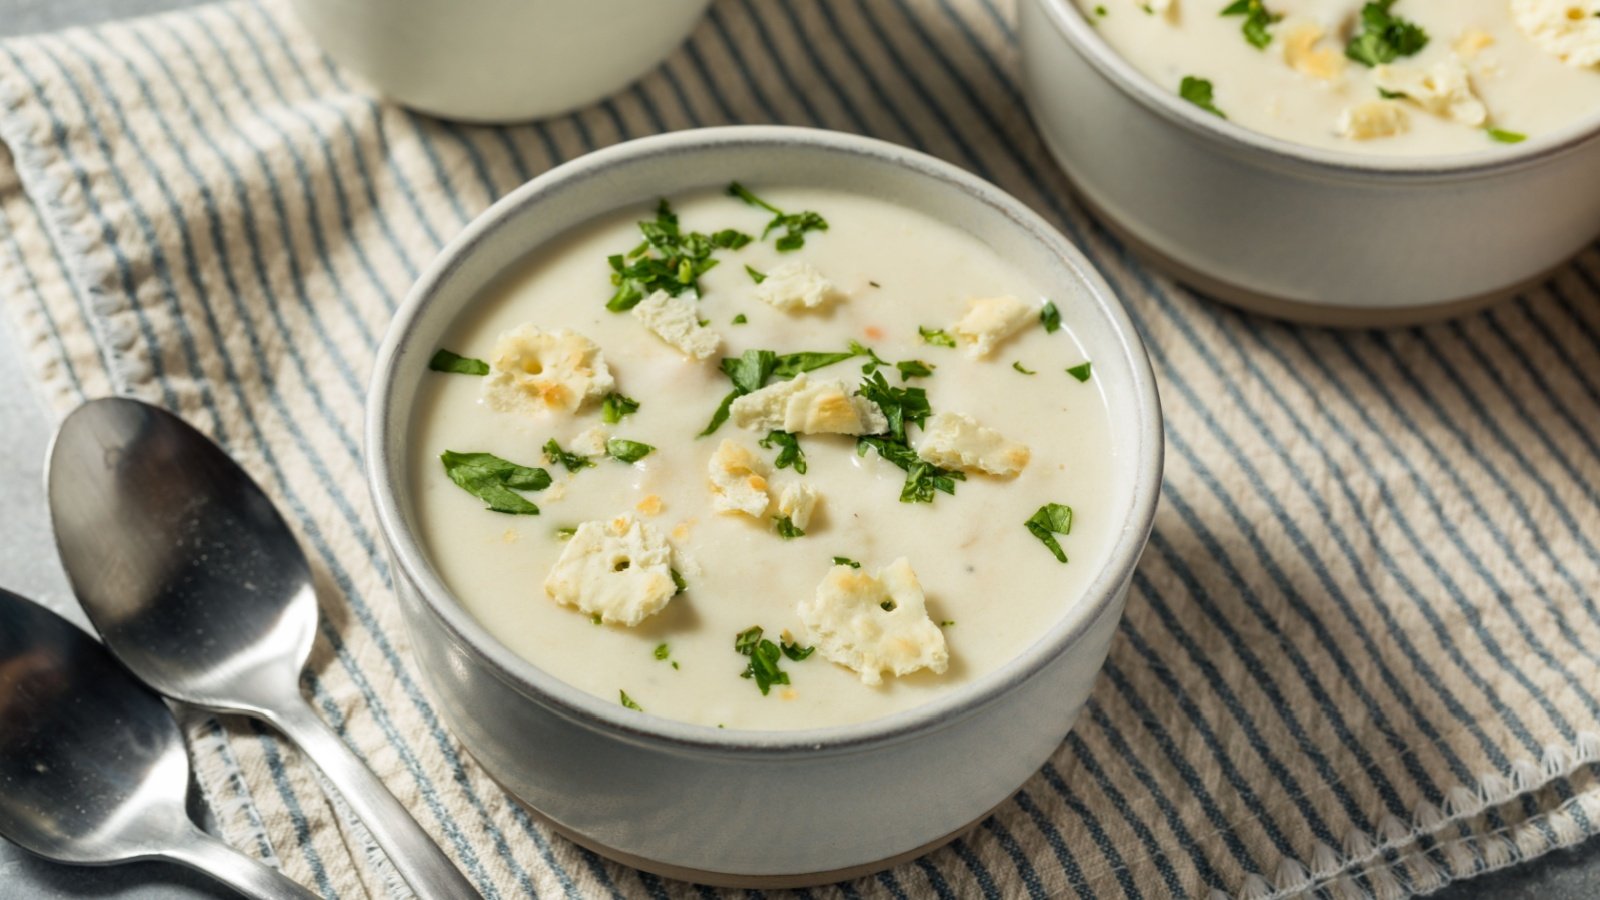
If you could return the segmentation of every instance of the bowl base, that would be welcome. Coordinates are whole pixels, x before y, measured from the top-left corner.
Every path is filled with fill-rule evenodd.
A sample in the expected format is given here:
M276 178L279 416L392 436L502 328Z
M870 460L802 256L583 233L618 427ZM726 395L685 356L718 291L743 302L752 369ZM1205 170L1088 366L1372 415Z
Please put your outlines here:
M1218 300L1250 313L1300 324L1335 328L1358 329L1396 328L1434 323L1474 313L1541 284L1570 263L1569 258L1521 282L1482 294L1448 302L1410 306L1363 307L1321 304L1256 293L1206 275L1160 251L1127 229L1073 182L1074 195L1104 227L1128 247L1135 256L1201 294L1204 298Z
M856 879L898 866L941 848L971 831L1008 801L1009 797L971 821L942 836L904 852L883 859L837 869L805 873L758 875L720 872L664 863L615 849L579 833L556 821L520 797L489 773L490 778L505 791L507 796L537 821L571 842L611 861L665 878L716 887L761 890L776 890L812 887Z

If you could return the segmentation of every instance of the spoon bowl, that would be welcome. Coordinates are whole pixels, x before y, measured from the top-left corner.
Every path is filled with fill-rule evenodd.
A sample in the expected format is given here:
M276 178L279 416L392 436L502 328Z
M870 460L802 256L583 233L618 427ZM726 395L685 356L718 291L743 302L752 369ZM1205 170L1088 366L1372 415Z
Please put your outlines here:
M56 861L85 865L105 865L162 857L214 875L247 895L272 900L303 900L314 896L276 872L216 841L194 826L186 811L190 766L177 723L161 699L136 682L99 644L58 615L0 588L0 833L26 850Z
M264 719L301 747L343 797L418 896L459 900L479 895L384 785L308 705L298 683L318 627L318 610L310 567L290 528L261 489L221 448L175 415L134 399L108 398L87 402L64 419L51 449L46 481L52 522L64 566L83 607L110 650L131 671L164 695L214 711L243 713Z

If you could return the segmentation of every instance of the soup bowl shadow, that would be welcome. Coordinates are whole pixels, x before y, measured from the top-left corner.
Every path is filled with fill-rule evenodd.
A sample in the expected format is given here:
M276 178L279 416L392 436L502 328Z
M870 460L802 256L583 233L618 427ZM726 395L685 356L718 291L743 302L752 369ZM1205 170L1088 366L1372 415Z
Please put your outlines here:
M1112 291L1079 251L1037 215L996 188L939 160L877 140L811 129L747 126L679 132L628 142L581 157L537 177L491 207L440 253L401 306L378 355L366 418L366 473L417 661L443 719L488 774L557 831L609 858L668 877L729 886L798 886L865 874L935 848L983 819L1037 770L1060 744L1089 694L1121 615L1127 588L1151 527L1161 482L1163 437L1156 385L1140 339ZM1090 355L1113 416L1115 540L1083 595L1062 598L1063 616L1017 657L917 708L854 725L795 731L722 730L635 712L568 685L498 642L456 599L430 563L419 539L406 486L408 421L429 357L449 325L508 267L587 222L622 209L649 208L662 195L726 186L729 180L833 189L877 197L957 225L1050 290Z

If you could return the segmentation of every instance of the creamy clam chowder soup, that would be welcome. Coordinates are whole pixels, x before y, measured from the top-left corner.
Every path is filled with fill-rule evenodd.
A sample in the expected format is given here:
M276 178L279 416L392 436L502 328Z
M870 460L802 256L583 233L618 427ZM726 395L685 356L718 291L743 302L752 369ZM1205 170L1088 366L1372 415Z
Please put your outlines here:
M533 255L484 294L442 339L415 405L409 451L415 520L430 560L461 603L500 641L557 678L627 708L709 726L768 730L822 727L872 719L920 704L994 670L1023 651L1078 601L1115 541L1111 436L1097 368L1072 332L1081 297L1051 295L959 228L877 199L819 190L733 185L610 216Z
M1491 150L1556 130L1600 110L1600 0L1113 0L1077 0L1085 16L1120 53L1156 83L1213 114L1275 137L1321 147L1391 155L1451 154Z

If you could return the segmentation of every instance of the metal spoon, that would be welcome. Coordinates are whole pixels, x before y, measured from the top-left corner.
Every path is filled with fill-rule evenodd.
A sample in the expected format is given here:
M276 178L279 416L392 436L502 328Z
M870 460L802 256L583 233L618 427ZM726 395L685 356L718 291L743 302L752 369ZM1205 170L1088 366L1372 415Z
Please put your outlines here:
M277 872L197 829L185 808L190 766L176 721L161 699L133 679L98 643L58 615L0 588L0 834L35 854L66 863L100 865L163 857L209 874L250 897L266 900L315 900L315 896Z
M207 709L261 717L287 736L316 764L366 826L399 873L420 897L456 900L480 896L406 810L310 707L299 690L299 676L311 650L319 615L308 563L290 530L258 485L214 443L171 413L129 398L107 398L86 403L67 416L53 442L47 474L48 495L57 542L68 576L84 608L111 651L142 680L169 697Z

